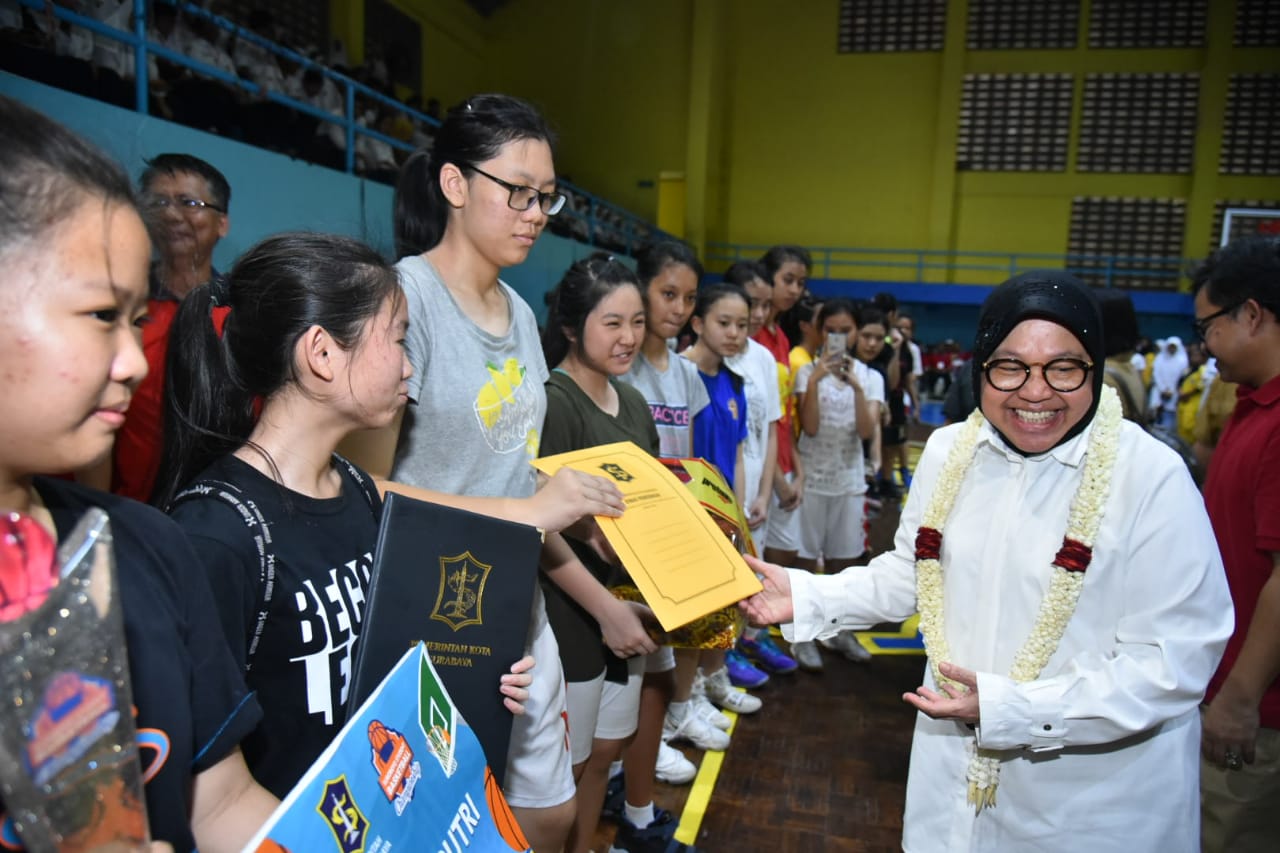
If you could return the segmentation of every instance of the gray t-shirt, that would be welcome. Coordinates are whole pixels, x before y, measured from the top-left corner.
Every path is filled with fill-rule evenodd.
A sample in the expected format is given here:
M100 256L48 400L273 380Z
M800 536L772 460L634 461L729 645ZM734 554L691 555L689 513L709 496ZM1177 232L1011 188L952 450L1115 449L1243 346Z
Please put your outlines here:
M618 379L637 389L647 402L658 432L660 443L659 456L666 458L690 458L692 454L692 425L694 416L709 404L709 397L695 367L692 363L672 352L668 354L668 368L660 372L638 351L629 372Z
M548 375L533 312L512 288L499 282L507 299L511 321L506 334L498 337L481 329L464 314L434 268L423 256L410 256L396 264L407 299L409 320L406 348L414 372L409 381L410 404L406 410L390 479L453 494L490 497L529 497L536 488L536 472L529 462L537 457L546 408L545 382Z

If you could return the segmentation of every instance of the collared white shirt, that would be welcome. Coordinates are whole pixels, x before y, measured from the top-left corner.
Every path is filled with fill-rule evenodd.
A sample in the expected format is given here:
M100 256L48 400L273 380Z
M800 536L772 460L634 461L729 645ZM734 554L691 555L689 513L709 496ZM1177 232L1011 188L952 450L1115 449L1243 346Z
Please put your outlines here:
M943 532L945 626L955 664L978 671L981 723L975 731L960 723L917 715L908 783L903 847L909 851L1196 851L1199 846L1199 702L1233 628L1232 608L1218 551L1202 502L1180 458L1137 426L1123 422L1109 499L1078 606L1053 657L1037 680L1017 685L1007 677L1014 655L1031 630L1050 578L1050 564L1061 543L1091 429L1043 455L1025 458L1009 450L989 424L983 426L974 459ZM832 577L790 571L796 618L783 634L803 640L908 617L916 611L914 541L924 507L961 424L934 431L922 456L891 552ZM976 815L966 800L965 771L974 737L982 747L1004 751L996 806ZM923 683L934 686L926 667Z

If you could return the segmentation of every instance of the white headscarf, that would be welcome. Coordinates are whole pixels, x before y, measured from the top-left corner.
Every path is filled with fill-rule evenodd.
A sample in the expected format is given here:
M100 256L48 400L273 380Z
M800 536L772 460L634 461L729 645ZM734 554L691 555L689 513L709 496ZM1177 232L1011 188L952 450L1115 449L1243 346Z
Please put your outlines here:
M1161 391L1170 391L1176 400L1180 380L1189 367L1189 360L1180 338L1175 336L1164 339L1154 360L1152 374L1152 405L1158 405ZM1169 345L1175 347L1174 353L1168 352Z

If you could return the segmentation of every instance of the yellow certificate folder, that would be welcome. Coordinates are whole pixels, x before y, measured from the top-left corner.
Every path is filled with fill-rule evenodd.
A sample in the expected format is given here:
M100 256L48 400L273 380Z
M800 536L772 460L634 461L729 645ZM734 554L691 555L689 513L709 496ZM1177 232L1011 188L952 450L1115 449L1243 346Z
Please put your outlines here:
M612 479L625 497L626 509L620 518L596 517L601 529L665 631L670 631L761 591L761 584L731 542L689 489L662 463L631 442L622 442L536 459L534 465L550 476L565 465L583 472Z

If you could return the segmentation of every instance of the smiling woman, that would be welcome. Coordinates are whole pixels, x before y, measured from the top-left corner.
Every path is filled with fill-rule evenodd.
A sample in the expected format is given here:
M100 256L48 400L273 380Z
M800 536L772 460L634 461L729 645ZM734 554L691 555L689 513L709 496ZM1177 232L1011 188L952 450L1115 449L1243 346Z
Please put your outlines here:
M1079 850L1089 848L1195 851L1198 847L1199 703L1231 630L1230 598L1202 500L1180 459L1136 424L1121 419L1118 398L1090 365L1103 359L1101 312L1089 288L1063 272L1026 273L995 289L982 308L975 346L974 382L982 404L965 422L935 430L925 445L892 549L863 566L825 577L754 561L766 589L744 605L755 622L781 621L788 639L806 640L919 614L929 660L922 685L902 698L917 711L904 821L903 848L924 851Z
M1019 453L1032 456L1057 446L1085 429L1096 411L1103 382L1103 371L1092 368L1106 359L1099 309L1092 295L1074 278L1064 273L1030 272L1019 275L991 294L983 308L972 361L974 387L980 389L980 409L1000 435Z
M599 253L572 265L553 292L543 346L548 363L557 365L546 384L547 413L541 446L542 456L629 440L657 456L660 439L648 405L639 391L617 380L628 371L645 335L645 315L637 278L630 268L610 256ZM569 850L584 850L592 842L605 793L608 769L637 728L644 657L631 657L625 662L607 652L599 625L583 609L588 598L580 590L567 590L543 578L548 616L556 634L567 682L568 720L579 807ZM593 574L597 593L614 578L610 564L587 540L599 533L593 522L565 534L572 549Z

